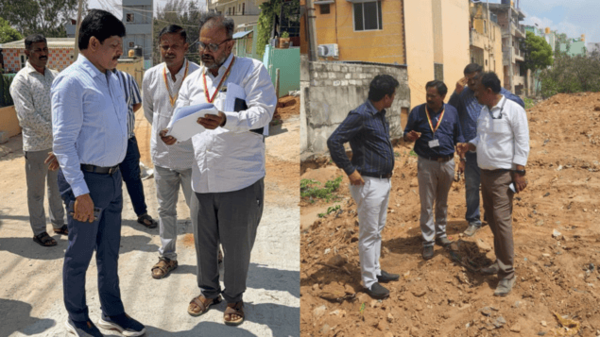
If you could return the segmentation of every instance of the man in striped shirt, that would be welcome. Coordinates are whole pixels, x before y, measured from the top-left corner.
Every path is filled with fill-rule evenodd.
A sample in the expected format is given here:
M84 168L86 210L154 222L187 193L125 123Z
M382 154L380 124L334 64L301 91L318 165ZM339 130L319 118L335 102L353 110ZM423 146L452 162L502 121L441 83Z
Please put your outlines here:
M134 132L135 124L135 113L141 108L142 104L141 96L139 88L133 76L128 73L115 69L113 71L117 76L123 89L128 109L127 123L128 139L128 145L125 158L119 166L122 173L123 181L125 182L135 212L138 217L137 222L149 228L155 228L157 223L147 212L147 206L145 202L145 198L139 165L140 163L140 152Z
M385 117L385 109L391 107L395 97L395 92L400 82L388 75L378 75L371 81L368 97L365 103L349 113L346 118L333 133L328 140L327 144L333 161L346 172L350 181L350 192L356 202L359 221L359 255L363 285L370 296L377 299L382 299L389 296L389 290L379 284L399 280L399 274L390 274L380 269L379 261L382 241L381 232L385 225L392 173L394 165L394 154L389 135L389 124ZM351 162L347 156L343 145L348 141L353 153Z

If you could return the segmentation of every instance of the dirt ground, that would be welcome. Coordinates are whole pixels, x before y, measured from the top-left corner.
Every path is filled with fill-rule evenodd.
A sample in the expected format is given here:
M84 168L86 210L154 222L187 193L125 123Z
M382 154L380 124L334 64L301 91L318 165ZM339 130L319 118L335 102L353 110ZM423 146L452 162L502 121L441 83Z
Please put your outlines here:
M383 232L382 269L401 275L400 281L386 284L391 293L390 298L382 301L373 300L362 290L357 246L358 224L354 203L349 196L347 176L326 161L320 168L303 163L302 179L314 179L323 182L344 175L337 202L342 209L321 219L316 216L335 203L318 201L312 204L305 198L301 204L301 336L558 336L600 336L600 228L596 221L600 213L600 158L600 93L561 94L544 101L528 110L531 150L527 167L528 188L515 197L513 216L517 281L513 291L505 298L493 297L498 278L479 274L478 270L494 261L493 238L488 225L471 238L460 235L466 229L464 181L455 182L450 190L448 236L456 242L449 250L436 246L434 259L427 261L422 260L419 221L419 202L416 165L417 157L409 155L413 145L400 143L395 146L397 155L388 210L387 225Z
M128 194L124 190L124 202L119 272L122 298L127 312L147 326L147 336L299 336L300 297L299 290L299 183L299 105L295 105L295 114L293 109L283 116L283 121L271 127L271 136L266 138L266 149L265 207L252 255L245 296L246 321L238 328L223 325L224 302L215 306L201 317L191 317L186 312L189 301L200 293L196 281L196 258L189 211L180 192L178 211L179 238L177 247L179 266L169 277L161 280L152 279L150 269L157 261L160 242L159 229L147 229L136 223ZM58 246L50 248L41 247L32 241L26 201L26 190L21 136L15 136L8 143L0 145L0 252L0 337L15 336L67 336L64 324L67 316L62 299L62 265L67 239L49 232L58 242ZM96 275L96 265L93 259L87 274L87 300L92 320L97 321L100 315ZM143 161L150 168L149 139L151 129L142 112L137 111L136 133ZM150 215L157 217L157 206L154 178L143 180ZM120 334L102 331L110 337Z

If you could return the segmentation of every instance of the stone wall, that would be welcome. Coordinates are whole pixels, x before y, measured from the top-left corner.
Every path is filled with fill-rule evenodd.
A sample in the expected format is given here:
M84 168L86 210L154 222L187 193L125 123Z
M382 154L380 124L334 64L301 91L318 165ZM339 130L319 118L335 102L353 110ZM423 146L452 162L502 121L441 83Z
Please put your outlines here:
M302 94L301 117L301 153L303 159L316 155L322 155L328 152L326 141L331 134L345 118L349 112L357 107L367 99L370 81L378 74L387 74L393 76L401 83L396 92L396 100L388 111L387 116L390 126L390 135L392 139L401 137L410 104L410 90L408 85L407 70L406 66L362 63L326 62L310 62L304 58L301 63L301 89Z

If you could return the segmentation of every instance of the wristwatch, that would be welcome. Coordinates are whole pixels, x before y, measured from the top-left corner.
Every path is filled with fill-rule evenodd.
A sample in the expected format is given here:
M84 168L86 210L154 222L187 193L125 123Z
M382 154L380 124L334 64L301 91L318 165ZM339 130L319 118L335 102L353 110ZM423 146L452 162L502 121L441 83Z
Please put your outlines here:
M514 172L520 174L518 175L525 176L526 174L526 170L524 169L522 170L513 170Z

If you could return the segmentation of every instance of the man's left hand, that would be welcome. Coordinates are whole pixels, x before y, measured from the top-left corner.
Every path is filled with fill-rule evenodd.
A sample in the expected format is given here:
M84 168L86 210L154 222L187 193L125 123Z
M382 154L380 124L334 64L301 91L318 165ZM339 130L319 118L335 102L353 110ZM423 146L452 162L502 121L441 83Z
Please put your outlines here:
M201 125L207 129L212 130L216 129L217 127L222 126L224 125L226 121L226 117L224 113L220 111L219 110L218 115L210 114L205 115L204 117L198 118L197 122Z
M54 171L58 170L59 166L58 160L57 159L53 152L49 152L48 155L49 156L45 159L44 164L49 164L48 168L50 171Z
M462 160L460 160L458 166L457 170L459 174L460 174L464 173L465 167L465 162Z
M518 193L524 190L525 189L527 185L527 181L525 179L524 175L514 172L513 175L513 181L515 185L517 192Z

